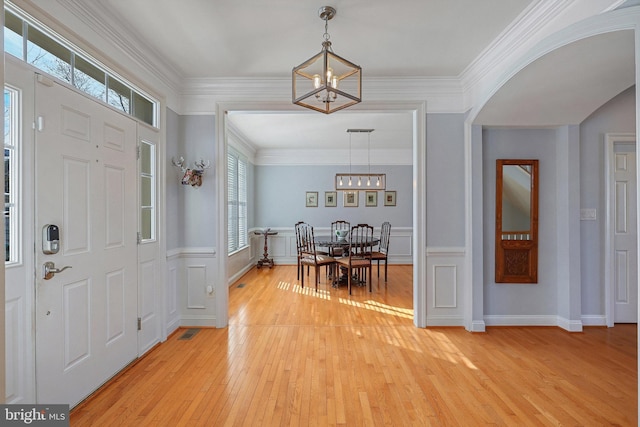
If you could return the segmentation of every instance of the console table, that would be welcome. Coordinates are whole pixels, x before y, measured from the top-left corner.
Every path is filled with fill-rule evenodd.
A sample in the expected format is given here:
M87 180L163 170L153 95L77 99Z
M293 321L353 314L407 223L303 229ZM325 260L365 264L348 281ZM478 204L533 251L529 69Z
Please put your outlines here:
M270 231L272 229L268 228L262 231L253 231L257 235L264 235L264 249L263 258L257 262L257 267L258 269L264 266L268 266L270 269L274 264L273 259L268 257L268 236L273 235L279 234L275 231Z

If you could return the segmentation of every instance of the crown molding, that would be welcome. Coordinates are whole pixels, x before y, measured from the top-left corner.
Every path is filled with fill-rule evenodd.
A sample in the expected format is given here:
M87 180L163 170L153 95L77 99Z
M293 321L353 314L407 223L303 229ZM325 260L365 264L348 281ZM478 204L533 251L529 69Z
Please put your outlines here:
M524 55L537 44L546 38L559 31L587 18L607 12L622 4L625 0L596 0L588 2L582 1L550 0L537 0L528 7L486 48L463 71L459 77L465 98L464 105L469 109L477 105L478 99L488 86L494 83L495 77L503 74L508 67Z
M256 148L246 136L242 132L238 130L234 124L227 120L226 125L228 132L229 145L231 146L242 154L247 157L250 162L255 164L256 160Z
M536 60L553 51L577 41L603 33L636 29L640 26L640 5L592 15L572 24L568 25L536 42L534 46L528 48L525 52L509 61L508 66L503 66L493 72L490 79L486 79L474 86L472 103L473 109L469 114L469 119L473 120L488 100L505 84L515 75Z
M470 111L496 82L496 76L503 76L509 67L540 41L558 31L586 18L614 9L622 4L625 0L534 0L459 76L430 78L422 77L403 77L363 78L363 102L406 101L427 101L428 113L462 113ZM162 89L156 87L155 91L166 90L164 97L171 108L180 114L203 114L216 113L216 103L234 101L277 102L291 102L291 82L289 77L277 78L212 78L184 79L180 71L164 60L162 54L149 45L144 43L133 28L121 25L119 17L102 2L88 2L84 0L57 0L57 4L90 29L104 41L113 56L124 55L126 59L161 85ZM71 40L80 40L93 51L98 59L106 55L65 26L59 26L59 20L41 11L31 0L22 0L19 7L28 11L40 11L36 15L45 17L45 23L56 23L56 27L66 28L65 33L75 35ZM112 59L104 63L113 65L122 62ZM125 76L134 71L119 73Z
M262 149L256 152L255 161L255 165L265 166L288 165L315 165L348 166L348 150L296 149ZM413 165L413 153L411 148L405 149L387 149L371 150L371 166L390 165ZM357 160L366 158L366 152L363 152L361 156L355 155L356 160L351 165L359 167L360 172L362 167L368 164ZM355 173L359 172L354 170Z
M180 93L181 104L179 114L198 114L215 112L217 103L222 102L250 101L263 102L291 102L291 80L287 78L199 78L185 80ZM460 80L456 78L428 78L391 77L387 78L363 78L363 103L370 102L403 101L420 101L429 100L427 113L461 113L467 110L463 102L464 96Z
M101 2L89 2L82 0L57 0L62 6L82 22L86 24L102 37L115 46L137 65L153 76L175 95L178 94L181 78L180 71L170 66L168 61L163 60L162 55L151 46L142 42L141 38L131 28L120 25L120 18ZM132 44L132 40L137 41Z

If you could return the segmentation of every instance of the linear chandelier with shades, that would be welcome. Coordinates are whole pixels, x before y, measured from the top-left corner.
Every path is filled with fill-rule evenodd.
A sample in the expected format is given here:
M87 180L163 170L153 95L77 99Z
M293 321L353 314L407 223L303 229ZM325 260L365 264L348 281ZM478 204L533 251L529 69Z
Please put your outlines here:
M351 191L364 190L373 191L386 190L386 174L382 173L371 173L370 160L370 144L371 134L375 129L346 129L349 134L349 173L337 173L335 177L335 190ZM351 141L353 133L367 133L367 159L368 169L367 173L352 173L351 168Z
M361 102L361 79L362 71L361 67L335 54L332 50L328 32L328 23L336 14L336 9L330 6L324 6L319 9L319 17L325 21L325 27L324 40L322 44L322 51L301 64L293 68L292 75L292 97L293 103L322 113L329 114Z

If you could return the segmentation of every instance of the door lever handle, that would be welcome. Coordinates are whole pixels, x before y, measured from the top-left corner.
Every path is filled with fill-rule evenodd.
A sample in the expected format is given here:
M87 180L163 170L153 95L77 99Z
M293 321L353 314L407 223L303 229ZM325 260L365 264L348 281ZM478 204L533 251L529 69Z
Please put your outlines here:
M55 266L54 262L48 261L43 266L43 276L44 280L48 280L52 278L56 273L60 273L65 270L73 267L69 266L65 266L59 269L55 267Z

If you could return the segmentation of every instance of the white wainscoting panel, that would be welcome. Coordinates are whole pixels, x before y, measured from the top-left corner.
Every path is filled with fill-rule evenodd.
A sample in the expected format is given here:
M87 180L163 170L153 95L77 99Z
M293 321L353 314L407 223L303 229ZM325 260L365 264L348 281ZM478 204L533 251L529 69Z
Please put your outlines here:
M172 251L172 253L167 255L167 271L168 271L166 283L165 297L166 305L166 325L165 325L168 336L180 326L180 318L178 310L178 274L180 259L178 258L178 254Z
M181 248L174 249L167 253L168 283L167 310L169 314L167 324L167 331L176 330L176 314L179 318L179 326L191 327L204 326L215 327L215 283L210 279L215 277L214 273L216 252L215 248ZM175 303L171 302L175 297ZM210 286L211 292L207 291Z
M190 265L186 267L187 275L187 308L192 309L202 309L206 308L205 300L206 280L206 265Z
M251 237L250 241L251 245L237 252L228 257L227 271L228 277L228 281L227 285L230 286L250 269L254 266L257 258L252 256L253 251L258 252L258 249L255 243L256 239ZM260 246L260 259L262 256L262 246Z
M286 236L275 235L273 236L269 236L268 241L268 248L269 258L277 257L285 257L287 253L287 240L288 240ZM262 258L264 251L264 236L260 240L261 245L258 245L258 248L263 249L257 251L258 260Z
M444 248L427 248L427 258L426 262L427 268L427 326L464 326L464 314L462 301L464 281L464 262L465 252L464 248L454 247Z
M457 290L458 286L457 281L457 265L434 265L432 271L434 284L432 297L433 303L433 308L457 308Z

